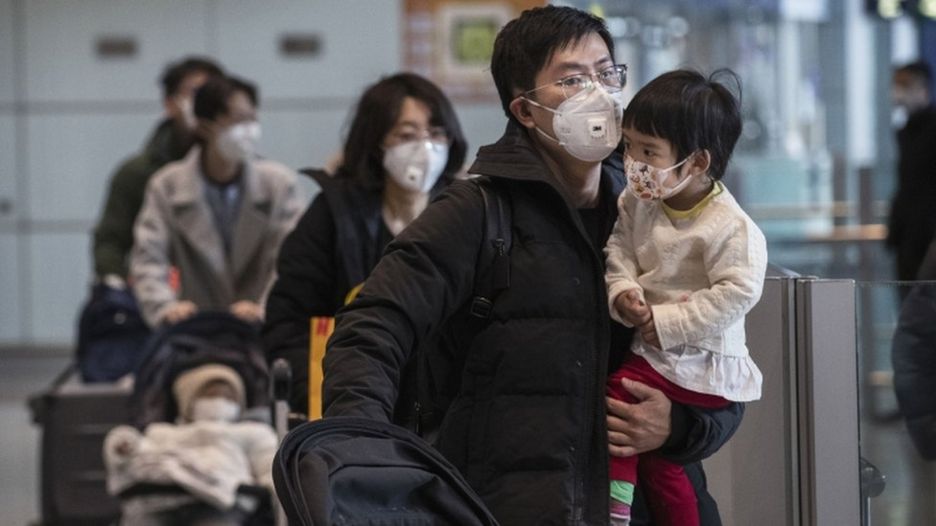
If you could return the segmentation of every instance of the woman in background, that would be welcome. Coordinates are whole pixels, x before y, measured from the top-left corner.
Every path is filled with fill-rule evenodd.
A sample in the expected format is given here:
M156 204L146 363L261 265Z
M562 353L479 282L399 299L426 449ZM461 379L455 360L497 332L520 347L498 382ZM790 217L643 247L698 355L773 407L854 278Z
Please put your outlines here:
M306 412L308 405L308 374L310 318L314 316L333 316L347 301L350 293L369 275L389 242L426 208L431 197L451 182L464 164L467 147L460 125L450 102L438 87L420 75L401 73L381 80L367 89L359 101L342 153L342 159L333 178L318 170L305 170L323 189L282 244L277 263L278 278L268 298L263 336L269 361L284 357L292 367L291 407L298 412Z

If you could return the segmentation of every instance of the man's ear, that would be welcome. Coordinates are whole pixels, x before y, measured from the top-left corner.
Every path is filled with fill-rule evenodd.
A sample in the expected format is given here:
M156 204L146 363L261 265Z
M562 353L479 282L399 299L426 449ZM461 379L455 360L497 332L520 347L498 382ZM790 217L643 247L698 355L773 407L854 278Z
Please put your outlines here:
M706 174L710 168L711 162L711 155L709 151L705 149L697 151L689 162L690 166L690 173L697 175Z
M517 96L509 105L509 109L513 115L521 125L530 129L535 128L535 123L528 103L524 98Z

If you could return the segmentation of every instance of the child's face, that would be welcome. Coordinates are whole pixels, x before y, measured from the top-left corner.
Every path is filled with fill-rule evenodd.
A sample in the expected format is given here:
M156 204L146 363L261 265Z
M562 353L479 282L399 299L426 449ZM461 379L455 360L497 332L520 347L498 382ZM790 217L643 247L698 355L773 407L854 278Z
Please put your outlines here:
M196 398L224 398L234 402L238 401L235 389L228 383L220 380L214 380L206 384L199 389Z
M624 152L635 160L643 162L662 169L669 168L677 163L675 150L669 141L662 138L644 134L631 127L623 127L622 132L623 138Z

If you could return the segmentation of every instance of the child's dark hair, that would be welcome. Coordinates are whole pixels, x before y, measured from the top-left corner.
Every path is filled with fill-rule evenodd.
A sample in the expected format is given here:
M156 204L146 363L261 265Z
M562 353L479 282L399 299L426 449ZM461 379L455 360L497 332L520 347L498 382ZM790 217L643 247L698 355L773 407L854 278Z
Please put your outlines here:
M612 59L614 55L614 42L603 20L585 11L570 7L547 5L526 10L517 18L511 21L501 29L495 40L491 63L491 71L505 113L511 120L515 120L508 107L515 97L514 90L519 89L525 91L533 89L535 76L549 61L556 52L577 44L590 34L596 34L606 43Z
M639 90L625 110L622 123L625 128L632 128L641 133L665 139L675 148L678 161L698 150L709 150L711 160L708 175L715 180L723 178L729 160L742 130L740 103L741 83L739 77L730 69L721 69L712 73L707 79L699 72L688 70L675 70L661 75ZM718 79L723 76L727 77L737 85L738 98Z

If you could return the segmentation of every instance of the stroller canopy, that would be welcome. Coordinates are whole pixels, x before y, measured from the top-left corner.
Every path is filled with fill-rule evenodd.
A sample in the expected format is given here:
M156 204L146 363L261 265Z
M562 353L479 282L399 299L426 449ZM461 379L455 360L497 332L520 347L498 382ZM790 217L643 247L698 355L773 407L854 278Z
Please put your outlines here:
M134 388L130 403L136 426L142 428L153 422L172 421L177 417L178 409L172 396L171 386L178 375L187 370L209 363L217 363L229 366L239 373L244 382L247 408L255 407L269 403L269 374L258 330L253 326L227 313L205 312L156 332L147 342L143 358L136 372Z

